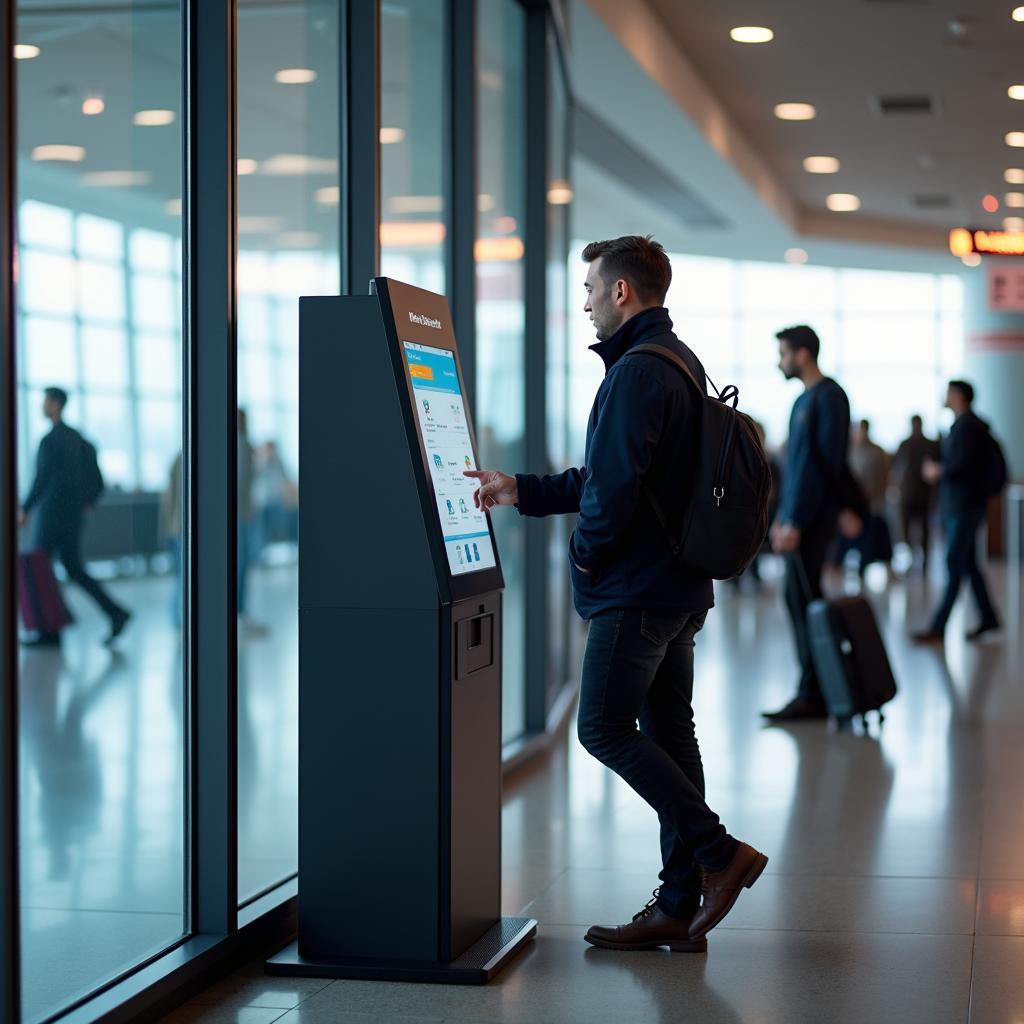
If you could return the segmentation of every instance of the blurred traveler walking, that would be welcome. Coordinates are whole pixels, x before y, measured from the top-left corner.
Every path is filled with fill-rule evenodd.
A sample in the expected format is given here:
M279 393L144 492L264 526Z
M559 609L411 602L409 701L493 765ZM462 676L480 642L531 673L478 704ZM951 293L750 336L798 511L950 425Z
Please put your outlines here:
M939 443L926 436L923 431L923 422L920 414L911 417L911 434L898 447L892 467L893 480L899 490L900 520L903 539L913 553L916 534L920 539L922 555L921 567L922 575L927 575L930 536L930 522L934 493L934 487L925 480L922 472L925 460L937 460L939 456Z
M817 363L821 344L815 332L805 324L784 329L777 334L780 358L779 368L787 380L799 379L805 388L792 407L779 511L771 533L773 550L786 556L784 596L791 619L800 672L796 695L780 710L762 713L767 720L775 722L828 717L812 660L805 612L811 600L821 597L821 576L828 549L835 536L840 508L836 484L846 468L850 415L848 398L837 382L823 375Z
M638 235L587 245L586 310L595 326L598 343L591 347L605 362L606 375L596 397L588 428L585 467L550 476L508 475L492 470L466 473L482 483L474 498L479 508L515 504L522 516L580 513L568 550L577 611L590 623L581 684L578 735L585 749L625 780L659 814L663 868L654 897L624 926L592 926L584 938L594 945L625 951L665 946L680 952L706 949L705 935L730 911L743 887L754 884L768 858L730 835L705 800L705 783L692 706L695 639L713 602L712 580L680 566L673 558L645 489L671 514L670 521L681 521L688 497L687 482L697 463L698 401L671 357L681 359L706 394L704 369L692 351L676 338L664 301L671 279L671 265L661 245ZM671 355L631 351L642 345L657 345Z
M891 535L885 515L890 463L889 454L870 438L870 421L862 419L852 433L848 457L849 470L862 488L868 507L868 516L860 535L854 538L841 537L835 562L840 566L844 564L847 552L856 550L859 560L858 568L861 575L869 564L880 562L889 565L893 555Z
M110 620L110 632L105 641L109 644L122 632L132 614L112 599L98 581L88 574L81 559L80 544L85 510L95 504L104 487L94 446L63 421L63 412L68 400L67 392L57 387L49 387L44 390L43 415L53 423L50 432L41 440L37 454L35 479L19 513L19 526L24 526L32 515L32 547L59 558L68 576L95 601ZM35 646L49 646L59 644L59 633L42 633L25 644Z
M237 612L240 626L248 635L259 636L266 634L266 627L249 616L249 596L248 589L250 570L258 554L258 522L253 497L254 473L254 450L248 436L248 422L246 409L239 408L237 414Z
M977 556L977 535L985 520L988 499L994 490L990 477L994 460L1003 458L988 425L973 413L974 388L967 381L955 380L949 382L945 404L957 417L941 448L941 462L927 459L922 463L925 481L939 484L939 503L946 553L947 583L943 597L927 630L913 634L913 639L920 643L942 643L947 622L957 598L964 576L968 577L981 620L966 636L971 641L999 628L998 616L993 606Z

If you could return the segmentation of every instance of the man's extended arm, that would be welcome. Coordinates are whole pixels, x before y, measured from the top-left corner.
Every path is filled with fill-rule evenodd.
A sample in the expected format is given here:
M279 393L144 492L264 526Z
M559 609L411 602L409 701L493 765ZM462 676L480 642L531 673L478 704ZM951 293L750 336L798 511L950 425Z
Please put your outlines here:
M579 512L585 474L583 469L571 468L562 473L553 475L539 476L531 474L516 474L518 489L517 509L523 516L544 516L556 514L567 514Z

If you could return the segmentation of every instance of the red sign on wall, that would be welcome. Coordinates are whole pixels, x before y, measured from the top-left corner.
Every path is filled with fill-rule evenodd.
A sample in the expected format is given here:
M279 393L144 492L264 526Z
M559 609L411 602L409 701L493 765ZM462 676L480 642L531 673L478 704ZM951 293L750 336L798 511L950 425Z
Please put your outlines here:
M1004 312L1024 312L1024 266L990 265L987 270L988 296L988 305L990 310Z

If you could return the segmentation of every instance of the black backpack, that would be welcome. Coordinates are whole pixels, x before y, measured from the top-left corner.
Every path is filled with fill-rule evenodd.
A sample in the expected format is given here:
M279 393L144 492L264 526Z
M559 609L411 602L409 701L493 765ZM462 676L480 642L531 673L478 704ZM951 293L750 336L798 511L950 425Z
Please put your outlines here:
M683 359L669 349L656 345L638 345L629 354L646 353L660 357L675 366L694 389L698 402L699 446L688 499L680 529L673 529L661 505L646 486L643 490L669 540L674 558L687 569L721 581L741 575L759 552L768 529L768 507L771 484L770 464L752 418L737 411L738 389L730 385L714 397L707 395Z
M83 505L88 506L94 505L104 490L105 484L99 465L97 451L94 444L81 437L81 474L80 479L81 483L80 494Z
M987 444L988 450L983 483L985 498L992 498L1001 494L1008 481L1008 469L1003 448L989 429L987 433Z

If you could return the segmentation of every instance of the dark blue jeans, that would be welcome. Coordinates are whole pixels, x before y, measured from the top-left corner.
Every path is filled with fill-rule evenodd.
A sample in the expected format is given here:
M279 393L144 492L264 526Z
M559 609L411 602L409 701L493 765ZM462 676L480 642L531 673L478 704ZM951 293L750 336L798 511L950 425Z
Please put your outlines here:
M694 638L704 623L707 612L664 615L632 609L618 609L600 613L591 620L583 667L578 724L579 741L591 754L621 777L658 813L661 826L662 878L658 904L665 913L682 919L691 916L700 901L700 869L719 871L730 863L738 846L704 800L705 783L692 706Z
M945 518L943 522L946 547L947 585L943 599L932 620L931 631L943 632L959 593L964 576L968 576L978 609L982 625L994 625L999 620L989 596L985 580L977 561L977 533L984 522L986 514L984 510L970 510Z

